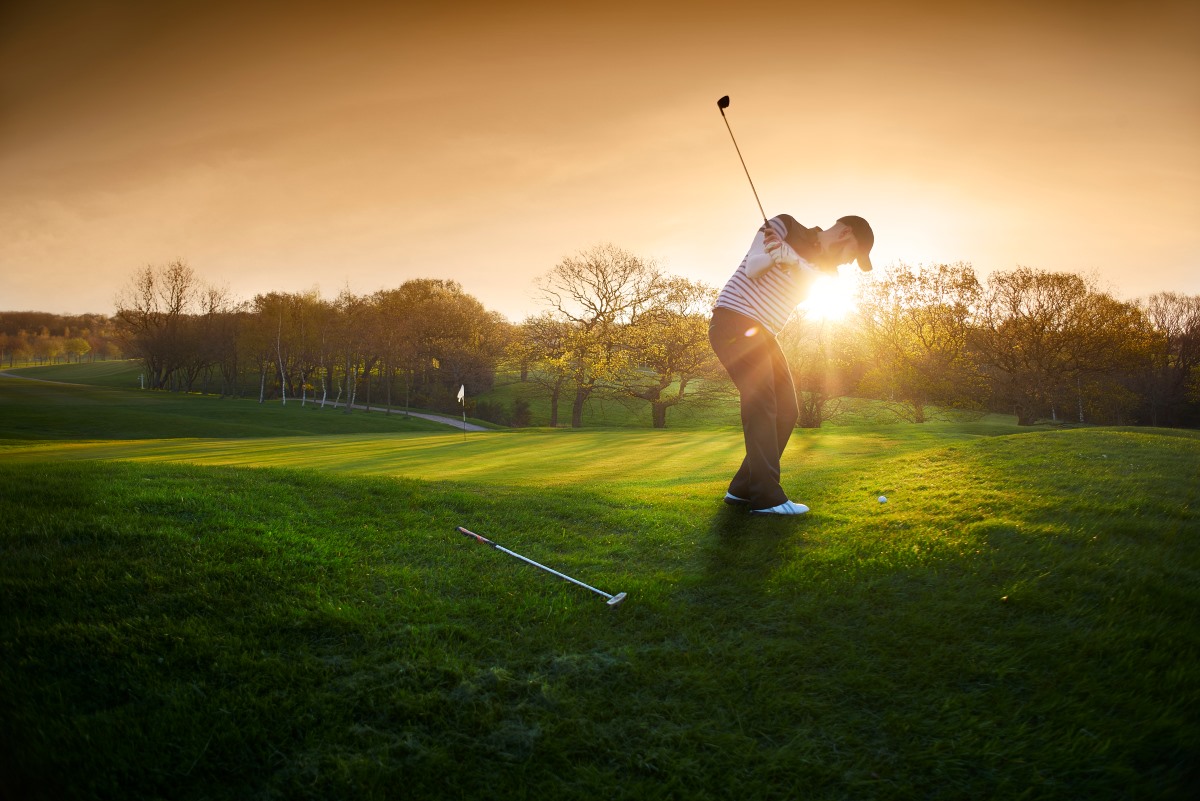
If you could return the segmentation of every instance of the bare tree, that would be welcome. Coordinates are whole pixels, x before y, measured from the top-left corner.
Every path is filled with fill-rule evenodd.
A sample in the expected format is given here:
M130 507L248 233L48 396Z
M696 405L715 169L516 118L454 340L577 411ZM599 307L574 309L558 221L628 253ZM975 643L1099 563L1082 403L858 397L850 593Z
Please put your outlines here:
M563 362L569 366L575 391L571 416L571 427L582 427L583 407L591 394L630 367L630 352L619 344L620 327L636 319L656 302L662 291L662 280L656 266L613 245L600 245L563 260L539 281L542 298L556 317L570 324Z
M147 265L135 274L127 287L118 294L116 321L125 352L143 361L153 389L167 388L175 372L181 368L186 357L185 326L186 316L197 311L202 297L202 288L193 270L186 263L178 260L162 266Z

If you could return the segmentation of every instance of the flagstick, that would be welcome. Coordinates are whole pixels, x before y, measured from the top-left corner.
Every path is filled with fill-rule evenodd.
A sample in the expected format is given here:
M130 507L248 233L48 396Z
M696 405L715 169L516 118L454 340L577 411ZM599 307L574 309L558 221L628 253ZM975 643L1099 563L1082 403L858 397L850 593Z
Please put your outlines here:
M467 436L467 431L465 413L465 385L460 386L458 398L462 407L462 416L463 426L464 442L466 442Z

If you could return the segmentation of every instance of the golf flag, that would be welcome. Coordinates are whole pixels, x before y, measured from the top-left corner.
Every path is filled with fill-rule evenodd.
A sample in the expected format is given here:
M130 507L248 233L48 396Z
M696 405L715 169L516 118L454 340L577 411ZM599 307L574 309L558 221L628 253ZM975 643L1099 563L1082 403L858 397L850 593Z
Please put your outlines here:
M463 426L464 441L466 440L467 430L467 426L465 414L465 385L460 385L460 390L458 391L457 400L462 404Z

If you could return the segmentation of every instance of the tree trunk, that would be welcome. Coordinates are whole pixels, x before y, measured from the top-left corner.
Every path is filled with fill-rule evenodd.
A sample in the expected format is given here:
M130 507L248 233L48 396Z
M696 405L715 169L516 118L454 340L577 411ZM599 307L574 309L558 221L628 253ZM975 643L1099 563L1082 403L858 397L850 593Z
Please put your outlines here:
M386 386L386 415L390 415L392 408L392 386L394 382L394 371L389 372L389 368L386 364L383 368L382 373L384 376L388 376Z
M666 429L666 422L667 412L669 405L660 401L656 401L652 403L652 416L653 428L658 429Z
M1034 413L1028 405L1020 404L1015 408L1019 426L1032 426L1035 422L1035 417Z
M585 391L578 388L572 406L571 428L582 428L582 414L583 408L587 395Z

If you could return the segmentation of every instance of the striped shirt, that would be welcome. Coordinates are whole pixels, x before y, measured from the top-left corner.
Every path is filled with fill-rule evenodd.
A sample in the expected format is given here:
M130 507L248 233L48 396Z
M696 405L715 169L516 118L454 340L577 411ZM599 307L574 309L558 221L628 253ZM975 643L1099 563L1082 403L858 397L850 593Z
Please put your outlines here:
M747 263L752 257L767 252L763 229L759 230L746 256L719 294L716 306L730 309L760 322L776 335L780 332L799 304L805 299L809 288L820 272L794 251L807 252L813 247L812 232L800 225L789 215L779 215L767 222L775 233L787 243L790 254L797 263L793 265L777 263L753 279L747 271Z

